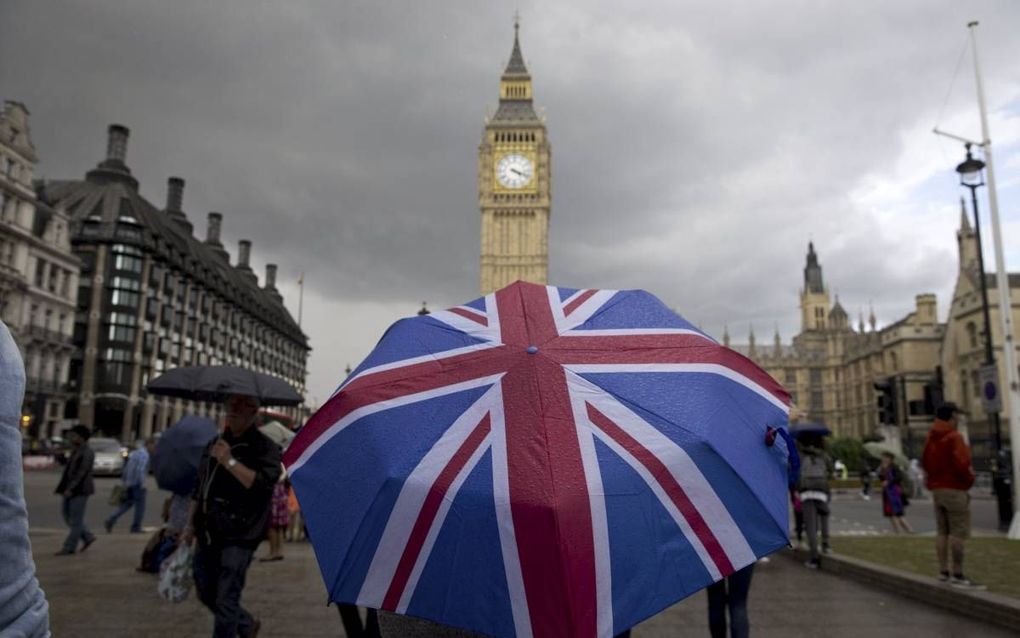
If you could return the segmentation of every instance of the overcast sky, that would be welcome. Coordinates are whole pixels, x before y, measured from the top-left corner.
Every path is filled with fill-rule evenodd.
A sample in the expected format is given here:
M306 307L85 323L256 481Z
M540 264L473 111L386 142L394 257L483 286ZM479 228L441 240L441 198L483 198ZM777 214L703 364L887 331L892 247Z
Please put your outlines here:
M727 324L735 341L744 342L752 324L759 340L770 342L777 325L785 342L799 329L798 295L808 240L815 241L827 285L854 318L872 302L881 325L911 311L915 293L935 291L944 318L955 277L960 188L953 168L964 157L961 144L932 135L934 125L977 140L980 129L966 23L976 18L991 123L1008 266L1020 270L1020 3L1012 1L716 2L521 2L521 44L553 148L553 200L550 243L551 282L574 287L645 288L718 337ZM106 126L116 121L132 129L127 159L145 197L162 208L168 175L186 178L185 209L203 238L208 210L224 212L224 241L235 257L237 239L252 239L255 271L275 261L288 307L298 316L297 276L306 271L303 325L311 340L310 400L323 401L340 380L346 364L357 365L389 323L420 308L450 306L478 296L480 219L477 201L477 155L485 114L496 105L499 76L511 50L514 5L472 2L208 2L3 0L0 4L0 97L25 102L40 161L37 178L80 178L104 156ZM986 263L995 264L986 240Z

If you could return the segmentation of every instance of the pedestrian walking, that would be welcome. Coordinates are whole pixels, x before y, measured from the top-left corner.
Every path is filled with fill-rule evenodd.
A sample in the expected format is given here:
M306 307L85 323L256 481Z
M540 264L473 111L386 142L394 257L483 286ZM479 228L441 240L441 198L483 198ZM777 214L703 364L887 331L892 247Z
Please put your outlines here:
M894 533L913 533L913 529L905 517L905 509L909 502L908 497L903 485L903 472L895 465L893 453L883 452L881 456L881 464L879 470L879 475L881 483L883 515L890 520Z
M142 524L144 517L146 502L146 492L145 481L148 474L151 455L154 451L156 442L155 438L150 437L143 442L139 442L135 449L130 454L123 470L121 479L126 491L126 498L119 506L104 522L104 527L108 534L112 532L114 525L121 515L134 507L133 521L130 529L131 533L142 533Z
M268 537L270 548L269 556L261 558L259 562L272 562L284 560L283 549L283 542L285 533L290 523L290 514L288 504L288 491L289 483L286 479L285 473L281 468L281 476L274 487L271 499L271 510Z
M936 410L936 419L927 437L922 457L921 465L927 476L927 489L931 491L937 526L936 533L936 551L939 568L939 580L964 589L985 589L985 587L964 575L963 568L965 541L969 538L971 521L969 490L975 479L969 448L957 429L957 406L952 403L945 403ZM952 572L948 571L950 554Z
M861 498L864 500L870 500L870 496L872 480L872 473L867 461L868 460L864 460L859 476L861 487Z
M803 505L796 486L790 489L791 502L794 515L796 540L798 547L803 547L804 539L804 516Z
M747 610L747 599L751 584L755 563L751 563L727 577L707 587L709 626L711 638L727 638L727 611L729 616L730 638L747 638L749 634L749 620Z
M6 325L0 320L0 540L0 636L21 636L35 638L49 635L49 609L46 597L38 582L29 536L29 524L24 494L21 448L22 444L21 419L26 379L22 356Z
M829 530L830 496L829 479L832 474L832 462L825 449L823 436L815 434L806 434L799 438L801 463L798 490L802 506L810 554L809 560L804 564L808 567L817 569L820 565L819 530L821 534L821 552L829 553Z
M61 556L73 554L78 550L78 543L81 542L81 551L85 551L97 539L84 522L88 498L94 493L93 470L94 454L87 442L91 433L86 426L79 424L70 429L68 438L72 446L72 452L68 459L55 492L62 496L62 516L69 531L62 548L56 555Z
M303 540L304 536L304 527L301 512L300 505L298 501L292 484L288 479L287 488L287 499L289 519L286 540L292 542Z
M256 548L266 536L269 521L272 492L281 474L280 448L253 427L260 406L257 398L232 394L225 402L225 427L221 435L211 442L202 456L188 524L182 534L182 543L197 542L193 566L195 586L199 599L215 615L213 638L228 638L256 636L261 622L240 605L247 571Z

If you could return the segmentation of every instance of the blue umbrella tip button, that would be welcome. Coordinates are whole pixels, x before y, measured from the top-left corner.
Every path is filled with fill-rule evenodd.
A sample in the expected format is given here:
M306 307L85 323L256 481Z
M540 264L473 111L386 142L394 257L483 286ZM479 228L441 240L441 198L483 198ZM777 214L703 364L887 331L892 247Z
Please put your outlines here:
M534 354L538 352L538 347L534 345L533 345L526 347L526 352L530 354Z

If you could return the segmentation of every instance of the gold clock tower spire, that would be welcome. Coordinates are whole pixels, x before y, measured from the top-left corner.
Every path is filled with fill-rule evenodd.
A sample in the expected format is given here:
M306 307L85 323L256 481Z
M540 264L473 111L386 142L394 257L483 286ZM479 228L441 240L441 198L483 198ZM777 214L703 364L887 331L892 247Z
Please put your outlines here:
M534 111L531 77L525 65L519 42L519 22L515 20L514 42L510 58L499 82L499 105L495 114L487 120L479 150L479 202L481 213L481 293L486 294L518 280L546 284L548 277L548 230L550 213L551 155L544 122Z

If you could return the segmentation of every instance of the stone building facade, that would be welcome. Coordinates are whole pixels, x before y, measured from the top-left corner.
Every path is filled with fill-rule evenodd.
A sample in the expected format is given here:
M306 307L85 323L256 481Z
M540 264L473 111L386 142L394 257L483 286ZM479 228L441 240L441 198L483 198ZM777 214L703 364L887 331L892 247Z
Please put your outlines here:
M59 424L64 420L66 403L72 397L68 384L71 357L74 351L72 336L80 261L71 251L69 218L60 210L38 201L33 186L33 174L37 160L28 122L29 111L20 102L6 101L0 120L0 316L10 329L22 353L26 370L26 392L22 413L23 432L28 438L47 437L59 433Z
M148 381L168 369L186 365L229 364L251 368L284 378L304 394L308 340L287 310L275 285L276 265L268 265L262 285L250 266L251 241L241 240L235 265L220 241L222 214L209 212L205 240L198 239L183 206L184 180L174 177L168 179L166 205L160 209L139 194L139 184L126 163L129 129L119 125L109 126L106 157L81 180L49 181L38 184L39 199L70 216L72 244L82 263L82 275L76 292L77 308L73 338L78 351L71 365L71 384L78 397L69 415L108 435L127 440L164 429L186 413L218 416L219 406L148 396L144 389Z
M944 395L966 411L967 432L975 458L989 458L994 454L996 436L993 421L984 409L978 372L985 364L985 327L982 308L981 271L979 264L977 234L963 212L957 236L959 257L959 268L948 315L946 331L939 353ZM997 280L994 273L985 273L994 358L998 364L999 375L998 388L1005 388L1005 377L1002 366L1003 348ZM1008 403L1003 401L1001 416L1001 438L1004 444L1009 443ZM1011 300L1019 295L1014 290L1020 289L1020 273L1008 273ZM1020 320L1020 309L1016 301L1012 301L1013 322L1016 326Z
M481 293L486 294L518 280L546 284L548 279L548 234L551 204L551 151L544 121L534 110L531 78L520 50L518 28L515 24L515 37L510 59L500 80L499 106L492 118L487 118L479 151L478 180L481 215Z

